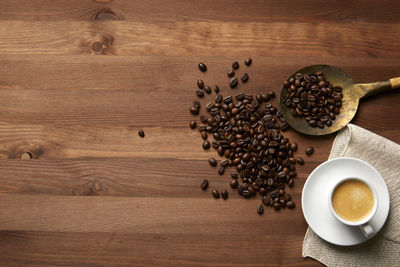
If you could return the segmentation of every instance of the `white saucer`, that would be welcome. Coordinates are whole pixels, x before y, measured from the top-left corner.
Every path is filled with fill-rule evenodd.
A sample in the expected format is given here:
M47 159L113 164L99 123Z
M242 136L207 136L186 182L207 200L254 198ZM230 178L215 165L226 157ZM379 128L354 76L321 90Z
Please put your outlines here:
M338 221L332 214L329 208L328 202L329 192L335 182L344 177L362 177L375 187L379 198L377 212L371 220L372 227L375 229L375 234L382 228L387 218L390 206L389 193L386 185L382 177L376 169L369 164L359 159L346 157L348 158L338 158L327 161L318 166L309 176L303 188L302 197L302 207L304 216L309 226L318 236L327 241L334 244L344 246L349 246L359 244L369 239L362 234L359 228L345 225Z

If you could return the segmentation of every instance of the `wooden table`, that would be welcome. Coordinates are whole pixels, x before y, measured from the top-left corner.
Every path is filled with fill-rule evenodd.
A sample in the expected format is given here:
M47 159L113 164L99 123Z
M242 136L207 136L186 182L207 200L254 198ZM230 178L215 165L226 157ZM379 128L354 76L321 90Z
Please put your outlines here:
M228 186L230 170L222 178L206 162L216 151L202 151L199 133L189 129L188 124L192 117L188 111L193 99L196 80L203 79L207 84L220 86L223 94L278 92L284 79L303 66L319 63L337 65L359 82L370 82L400 76L400 5L398 0L384 1L369 0L341 1L273 1L205 1L53 0L1 0L0 8L0 265L69 266L209 266L320 265L315 261L301 258L301 247L307 225L303 217L300 202L302 186L311 170L327 159L334 136L311 138L289 131L286 136L300 145L297 155L304 156L304 148L311 143L317 150L299 170L299 176L291 192L297 204L297 209L275 212L268 208L261 217L255 211L261 199L244 200ZM400 92L390 92L362 101L354 123L400 144ZM234 90L228 88L226 74L234 60L239 60L242 65L239 71L248 71L250 81ZM213 199L209 191L203 192L198 185L203 178L209 178L212 188L227 188L231 196L226 201ZM209 66L206 73L199 72L197 65L201 60ZM242 63L247 56L253 57L253 65L246 69ZM146 137L142 139L136 134L139 128L145 129ZM33 160L20 160L22 154L28 152Z

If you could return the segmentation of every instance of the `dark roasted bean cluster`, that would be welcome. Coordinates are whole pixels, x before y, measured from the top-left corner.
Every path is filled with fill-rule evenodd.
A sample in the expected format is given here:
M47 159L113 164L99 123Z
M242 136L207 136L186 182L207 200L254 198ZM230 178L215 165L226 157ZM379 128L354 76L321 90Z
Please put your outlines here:
M330 127L333 123L340 111L343 96L341 87L337 86L333 86L330 82L326 80L322 72L317 72L315 73L304 74L298 73L293 77L283 83L288 92L284 99L285 105L290 108L291 112L294 116L299 116L304 118L311 127L316 127L323 128L326 126Z

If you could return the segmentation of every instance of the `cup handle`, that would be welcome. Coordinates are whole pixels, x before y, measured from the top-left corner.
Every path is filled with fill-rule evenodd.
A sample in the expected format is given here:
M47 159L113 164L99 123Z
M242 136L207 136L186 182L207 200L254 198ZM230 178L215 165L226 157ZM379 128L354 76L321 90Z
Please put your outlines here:
M372 228L371 224L367 223L363 225L361 225L359 226L361 230L361 231L364 235L364 236L368 238L369 237L374 233L374 229Z

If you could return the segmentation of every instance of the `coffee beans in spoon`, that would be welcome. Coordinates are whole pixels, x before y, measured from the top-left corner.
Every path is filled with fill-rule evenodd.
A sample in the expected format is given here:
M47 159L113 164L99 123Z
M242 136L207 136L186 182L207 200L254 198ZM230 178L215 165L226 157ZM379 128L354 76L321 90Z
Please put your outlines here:
M340 111L343 96L341 87L332 85L329 81L327 81L322 72L318 72L314 73L308 73L306 74L298 73L293 77L284 82L283 85L287 90L287 94L283 99L286 106L289 107L293 116L303 117L308 122L309 126L314 127L324 128L325 126L330 127L333 123Z

